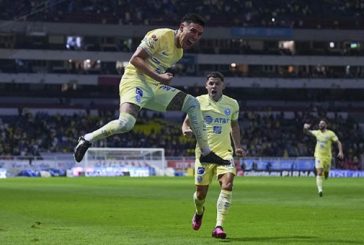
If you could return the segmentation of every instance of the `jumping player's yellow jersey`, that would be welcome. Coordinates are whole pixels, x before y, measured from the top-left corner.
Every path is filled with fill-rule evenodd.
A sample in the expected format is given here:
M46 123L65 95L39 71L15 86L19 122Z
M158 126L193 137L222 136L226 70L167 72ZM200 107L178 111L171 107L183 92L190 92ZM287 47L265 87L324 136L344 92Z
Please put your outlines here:
M165 73L167 69L171 67L181 59L183 55L183 48L176 48L175 30L170 29L166 28L162 28L153 30L147 33L144 38L140 43L139 47L146 51L150 55L146 60L146 62L156 73L161 74ZM136 67L129 62L125 69L123 77L125 79L131 79L140 78L138 79L153 81L150 77L137 70Z
M239 114L239 105L236 100L224 95L217 102L210 98L208 94L196 97L200 103L200 104L208 136L208 144L213 151L218 155L223 158L228 160L233 158L233 150L230 136L231 130L231 121L237 121ZM199 147L196 147L196 157L199 157L201 153Z
M315 158L319 158L330 159L332 158L332 142L337 142L338 138L334 132L330 130L326 130L323 132L320 130L310 130L311 133L315 136L317 141L314 154Z

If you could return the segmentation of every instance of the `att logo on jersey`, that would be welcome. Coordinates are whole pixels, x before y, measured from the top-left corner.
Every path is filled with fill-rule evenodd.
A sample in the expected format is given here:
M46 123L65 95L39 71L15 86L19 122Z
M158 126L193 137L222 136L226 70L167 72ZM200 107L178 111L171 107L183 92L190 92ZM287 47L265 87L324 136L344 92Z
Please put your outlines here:
M225 124L229 123L230 119L224 118L215 118L214 121L214 123L221 124Z
M230 119L221 117L213 118L212 116L208 115L207 114L204 118L204 119L207 125L208 124L214 123L219 124L225 124L229 123Z

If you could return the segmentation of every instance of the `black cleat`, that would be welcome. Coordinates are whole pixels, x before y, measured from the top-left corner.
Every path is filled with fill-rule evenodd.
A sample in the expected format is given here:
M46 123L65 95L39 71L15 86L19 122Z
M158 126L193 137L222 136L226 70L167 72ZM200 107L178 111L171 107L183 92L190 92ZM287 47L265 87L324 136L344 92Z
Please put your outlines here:
M74 149L74 157L75 161L79 162L82 161L83 158L86 152L91 145L92 145L91 142L87 141L82 135L78 140L78 144L77 145Z
M323 197L323 192L319 192L319 197Z
M200 157L200 159L199 159L202 164L205 163L209 163L219 165L229 165L232 163L228 160L225 160L220 157L213 152L214 151L209 151L211 152L204 156L202 154Z

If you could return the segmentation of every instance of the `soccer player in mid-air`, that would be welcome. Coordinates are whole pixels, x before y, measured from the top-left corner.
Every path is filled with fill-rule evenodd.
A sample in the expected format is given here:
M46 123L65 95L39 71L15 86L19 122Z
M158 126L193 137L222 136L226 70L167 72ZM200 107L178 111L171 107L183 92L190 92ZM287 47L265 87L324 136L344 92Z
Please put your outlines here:
M229 165L229 161L223 159L215 154L209 147L199 103L194 97L168 85L174 76L166 71L182 58L184 50L192 48L200 39L203 33L205 24L203 19L199 15L193 14L187 14L182 19L178 29L176 30L166 28L156 29L147 33L139 46L132 56L126 68L119 85L120 103L120 111L119 118L110 122L102 127L79 138L77 146L75 148L74 157L77 162L81 161L92 142L117 134L128 132L134 127L138 113L142 107L161 112L173 110L179 110L187 113L190 119L191 127L202 153L200 160L203 162L214 162L220 165Z
M324 175L327 179L330 170L332 158L332 142L336 143L339 151L337 157L342 160L344 156L342 145L340 141L334 132L328 129L327 128L327 121L322 119L319 123L319 130L309 130L312 125L305 123L303 129L304 133L315 137L317 141L314 155L315 159L316 179L316 183L319 195L321 198L323 195L323 181Z
M199 230L205 210L204 205L209 186L214 176L216 175L220 185L221 190L217 202L217 214L216 225L212 233L212 237L226 239L226 234L223 228L224 219L228 212L232 201L232 196L233 182L236 171L233 158L233 150L230 136L232 136L236 156L243 156L246 154L240 143L240 128L238 123L239 109L239 105L237 101L223 94L224 85L224 76L219 72L212 72L208 74L205 86L207 90L208 94L197 97L200 103L208 134L208 142L214 152L223 158L229 160L232 164L225 166L219 166L213 161L203 164L199 159L202 152L196 146L195 175L195 182L196 190L193 195L195 207L195 213L192 220L192 229ZM187 115L182 125L182 133L185 135L192 135L190 115Z

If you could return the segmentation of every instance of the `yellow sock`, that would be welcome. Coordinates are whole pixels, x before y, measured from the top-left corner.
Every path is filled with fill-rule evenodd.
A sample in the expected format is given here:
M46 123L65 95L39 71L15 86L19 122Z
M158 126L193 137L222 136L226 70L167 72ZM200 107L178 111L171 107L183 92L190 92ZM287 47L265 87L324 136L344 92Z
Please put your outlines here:
M225 190L221 190L219 197L217 201L217 213L216 226L223 226L224 219L228 213L228 211L231 205L232 199L232 192L230 191Z
M182 106L182 111L187 113L189 118L190 124L190 126L196 138L198 145L202 152L202 156L207 154L211 151L208 145L206 126L205 127L203 116L201 111L199 101L198 103L197 99L190 95L187 95L184 101L183 108Z
M114 120L112 121L100 128L92 132L87 134L84 136L86 140L93 142L98 140L103 139L115 134L128 132L129 131L133 128L136 121L136 119L131 115L127 113L121 112L119 118L120 119Z
M316 183L318 190L318 192L322 192L323 190L323 176L321 176L317 175L316 178Z
M195 192L193 196L193 198L197 214L200 215L203 213L203 209L205 201L205 199L201 200L197 199L197 193Z

